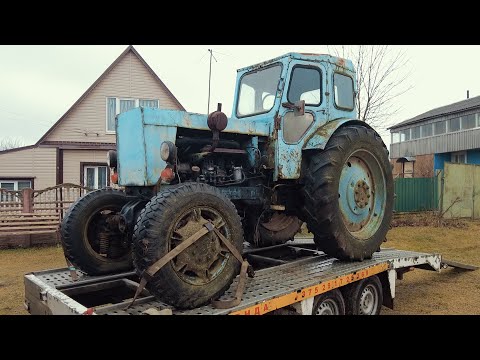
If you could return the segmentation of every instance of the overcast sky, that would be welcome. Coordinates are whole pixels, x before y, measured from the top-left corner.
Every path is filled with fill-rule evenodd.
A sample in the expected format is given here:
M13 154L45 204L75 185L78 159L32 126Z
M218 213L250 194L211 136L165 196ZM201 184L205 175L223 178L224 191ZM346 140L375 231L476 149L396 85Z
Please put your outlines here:
M67 46L0 46L0 139L7 137L21 137L26 145L33 144L48 130L119 55L128 46L90 46L71 45ZM193 46L140 46L134 46L171 91L189 112L207 113L208 75L209 57L207 49L212 48L218 62L213 61L211 108L215 108L217 102L223 102L223 111L230 117L236 76L236 69L256 63L290 52L328 53L326 45L244 46L197 45ZM403 50L409 62L402 71L411 73L406 83L413 88L396 100L401 109L398 113L385 121L389 126L434 108L465 99L466 91L470 89L470 97L480 95L480 74L475 65L480 63L480 46L391 46L395 50ZM391 141L386 130L381 134L387 144Z

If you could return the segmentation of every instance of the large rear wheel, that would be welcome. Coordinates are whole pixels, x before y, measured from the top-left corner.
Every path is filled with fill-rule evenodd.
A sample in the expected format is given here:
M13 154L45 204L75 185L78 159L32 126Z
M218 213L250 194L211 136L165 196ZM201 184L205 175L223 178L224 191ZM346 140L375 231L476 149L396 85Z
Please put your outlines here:
M124 192L108 188L91 192L77 200L69 209L61 224L61 238L66 258L73 264L83 271L91 275L99 275L128 270L132 268L131 243L127 235L120 232L118 228L118 214L127 201Z
M388 152L381 138L375 131L362 126L347 126L338 130L331 138L323 151L312 154L309 159L304 188L305 202L304 208L309 230L313 232L315 241L319 248L327 253L340 259L361 260L371 257L384 240L391 220L393 207L393 181L391 168L388 158Z
M134 263L139 275L154 263L191 236L203 228L204 224L211 222L241 253L243 242L243 233L240 218L233 204L218 189L205 184L188 183L166 189L154 196L142 211L135 226L133 243ZM240 269L240 263L229 251L214 232L209 232L187 248L157 272L146 286L157 298L167 303L180 308L194 308L220 296L228 288Z

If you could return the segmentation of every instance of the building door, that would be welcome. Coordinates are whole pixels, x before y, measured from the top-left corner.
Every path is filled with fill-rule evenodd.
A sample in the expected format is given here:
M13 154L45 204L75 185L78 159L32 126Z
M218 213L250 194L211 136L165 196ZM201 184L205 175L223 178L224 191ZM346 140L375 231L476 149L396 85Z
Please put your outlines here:
M84 186L90 189L99 189L107 187L107 166L84 166Z

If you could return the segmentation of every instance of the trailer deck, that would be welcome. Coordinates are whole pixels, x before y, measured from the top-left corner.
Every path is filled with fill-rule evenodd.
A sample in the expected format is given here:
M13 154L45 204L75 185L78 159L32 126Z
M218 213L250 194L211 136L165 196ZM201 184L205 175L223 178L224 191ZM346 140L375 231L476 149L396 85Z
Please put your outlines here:
M301 313L311 313L313 301L315 296L380 273L387 301L384 305L389 305L389 297L392 307L395 294L395 280L403 276L404 272L417 268L437 271L449 265L442 261L441 255L391 249L383 249L375 254L371 259L360 262L350 262L340 261L314 249L313 243L298 243L294 242L262 249L244 249L244 254L256 270L255 278L248 278L242 301L238 306L228 309L217 309L209 305L189 310L176 309L156 299L147 290L143 291L132 307L128 308L140 280L135 272L131 272L102 276L89 276L78 270L74 274L67 268L50 270L30 273L25 275L25 307L32 314L85 314L136 315L148 313L148 309L158 311L170 309L173 314L184 315L216 315L229 314L260 315L291 306ZM237 286L238 276L220 300L226 300L232 297Z

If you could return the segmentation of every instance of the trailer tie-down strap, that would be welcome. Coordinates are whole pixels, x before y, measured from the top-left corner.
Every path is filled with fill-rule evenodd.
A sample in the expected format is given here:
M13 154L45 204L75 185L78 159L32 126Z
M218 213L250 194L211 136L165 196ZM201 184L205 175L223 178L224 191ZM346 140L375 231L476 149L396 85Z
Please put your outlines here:
M243 259L240 253L233 244L230 243L211 222L206 222L203 227L157 261L143 272L140 282L133 299L126 309L128 309L133 305L137 298L144 289L148 281L150 281L159 270L183 251L209 232L213 231L233 255L242 265L238 286L235 295L234 299L226 301L212 301L213 306L224 309L238 305L241 301L241 297L245 287L246 274L253 278L254 274L253 269L246 260Z

